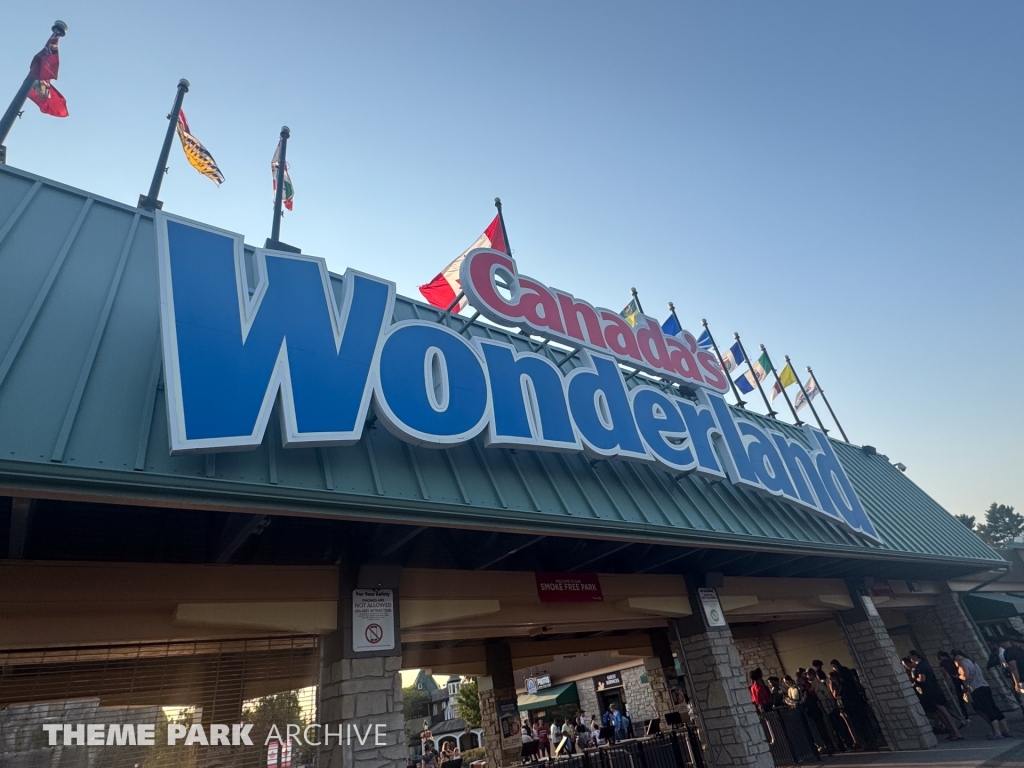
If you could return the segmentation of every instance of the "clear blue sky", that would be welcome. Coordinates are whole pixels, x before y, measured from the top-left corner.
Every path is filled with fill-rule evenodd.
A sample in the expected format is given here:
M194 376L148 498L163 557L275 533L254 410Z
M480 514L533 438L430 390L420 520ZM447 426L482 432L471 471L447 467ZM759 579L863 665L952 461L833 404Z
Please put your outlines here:
M193 131L217 159L228 179L220 189L193 171L175 145L161 197L167 210L245 234L247 241L261 245L271 226L270 161L282 123L294 131L288 154L297 196L281 237L341 270L350 265L394 280L408 296L476 238L493 215L492 197L503 198L511 245L524 273L616 310L636 285L647 313L661 317L670 299L691 330L706 316L720 340L739 330L750 349L763 341L775 357L814 367L853 442L875 445L951 511L981 514L992 500L1024 507L1022 300L1024 259L1024 4L1019 2L785 3L412 2L340 3L37 2L5 6L0 37L0 90L13 93L55 17L68 22L59 86L72 114L64 121L40 115L31 104L8 140L10 164L132 204L148 185L178 78L192 81L185 107Z

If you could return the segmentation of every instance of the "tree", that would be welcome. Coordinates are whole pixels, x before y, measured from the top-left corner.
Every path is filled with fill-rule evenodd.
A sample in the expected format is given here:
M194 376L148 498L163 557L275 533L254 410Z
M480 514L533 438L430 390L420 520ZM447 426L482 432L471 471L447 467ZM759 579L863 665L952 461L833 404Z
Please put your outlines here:
M996 546L1012 541L1016 537L1024 535L1024 516L1015 512L1013 507L993 502L986 512L985 523L977 525L977 533L988 544Z
M426 691L410 686L403 689L403 712L405 720L405 733L408 746L418 747L420 743L420 734L423 729L423 720L429 720L429 695Z
M482 721L479 697L478 684L476 678L466 678L462 683L455 697L455 711L456 715L466 721L468 725L479 727Z
M975 516L971 515L963 514L958 515L953 516L970 530L974 531L976 519Z
M311 719L304 713L297 691L289 691L258 698L247 703L243 709L241 722L254 724L249 736L254 744L264 744L273 726L277 726L277 731L283 739L287 736L287 724L296 724L304 727ZM310 764L316 749L304 744L293 744L292 764L297 765Z

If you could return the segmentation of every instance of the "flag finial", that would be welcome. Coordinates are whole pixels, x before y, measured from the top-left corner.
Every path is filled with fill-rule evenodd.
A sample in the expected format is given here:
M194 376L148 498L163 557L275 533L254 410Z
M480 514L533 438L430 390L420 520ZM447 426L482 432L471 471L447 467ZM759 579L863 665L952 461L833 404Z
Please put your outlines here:
M68 29L68 25L64 21L57 19L52 26L52 30L55 35L62 37L66 35Z
M190 82L186 79L183 78L179 80L178 87L179 89L183 89L186 92L190 89Z
M287 126L282 126L281 131L281 136L284 138L290 138L290 128Z
M494 204L496 208L500 209L502 205L502 203L500 197L495 197L494 200Z
M673 302L669 301L671 302L668 302L668 308L672 311L674 312L675 308Z

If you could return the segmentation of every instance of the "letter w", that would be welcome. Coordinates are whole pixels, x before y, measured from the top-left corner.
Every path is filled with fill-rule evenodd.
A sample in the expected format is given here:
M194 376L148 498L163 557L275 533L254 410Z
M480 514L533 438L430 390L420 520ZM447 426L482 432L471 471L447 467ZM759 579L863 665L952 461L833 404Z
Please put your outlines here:
M161 322L172 453L253 448L260 444L279 391L284 445L345 445L359 440L370 398L369 372L383 327L392 319L395 285L348 269L337 300L323 259L257 250L254 259L256 284L250 297L241 237L157 214L161 293Z

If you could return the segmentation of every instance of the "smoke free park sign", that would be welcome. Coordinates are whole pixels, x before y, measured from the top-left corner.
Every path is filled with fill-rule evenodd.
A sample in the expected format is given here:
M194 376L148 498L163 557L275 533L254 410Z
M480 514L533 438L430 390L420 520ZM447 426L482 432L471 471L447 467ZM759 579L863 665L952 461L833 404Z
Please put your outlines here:
M674 475L691 473L714 481L723 480L810 511L880 541L826 435L810 426L802 427L806 444L735 414L723 399L729 382L711 355L699 349L691 333L666 338L655 319L641 317L635 330L614 314L520 274L511 256L487 249L473 250L464 260L460 278L472 305L490 319L578 347L581 365L565 374L543 355L520 351L507 341L464 337L439 322L416 320L393 322L395 283L349 268L337 293L322 258L256 249L252 281L247 274L242 236L158 212L156 218L161 299L161 331L172 454L254 449L261 444L275 402L280 401L284 447L349 445L360 441L370 407L388 430L412 445L443 449L481 437L487 446L582 453L597 459L618 459L652 464ZM627 387L620 364L646 371L678 386L677 395L647 383Z

